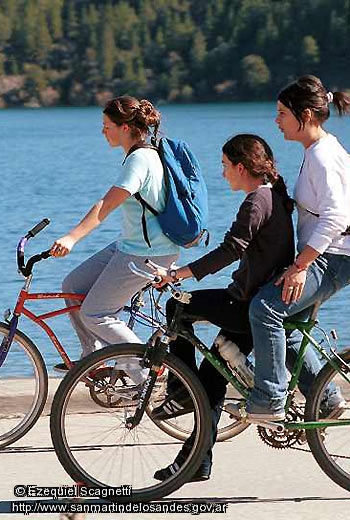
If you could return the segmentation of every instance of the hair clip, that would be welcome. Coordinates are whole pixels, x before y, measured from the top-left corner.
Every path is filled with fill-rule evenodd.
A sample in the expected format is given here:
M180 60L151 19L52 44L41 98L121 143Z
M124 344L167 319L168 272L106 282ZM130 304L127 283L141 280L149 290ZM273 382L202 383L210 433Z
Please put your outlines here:
M328 103L332 103L333 101L333 94L332 92L328 92L327 95L327 99Z

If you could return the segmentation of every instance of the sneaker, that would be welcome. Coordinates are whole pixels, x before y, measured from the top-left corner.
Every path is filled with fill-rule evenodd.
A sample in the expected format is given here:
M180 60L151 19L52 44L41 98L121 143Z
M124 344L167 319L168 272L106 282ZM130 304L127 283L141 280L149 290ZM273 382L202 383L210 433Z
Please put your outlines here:
M154 473L154 478L157 480L162 481L166 480L175 474L179 470L180 466L178 463L175 462L162 469L158 470ZM202 464L197 470L192 477L188 482L196 482L205 481L210 479L210 469L202 467Z
M53 369L58 372L66 372L70 370L66 364L62 362L62 363L57 364L53 366ZM74 366L77 362L78 361L72 361L73 365Z
M274 421L281 421L285 420L285 412L274 412L270 411L265 413L261 412L257 413L251 413L246 411L244 404L240 403L230 403L224 406L225 411L229 413L233 417L237 419L247 421L245 422L265 421L273 422Z
M164 420L177 417L186 414L193 412L194 410L193 401L188 394L184 396L179 395L176 399L171 395L166 398L161 405L153 409L150 415L151 419L158 420Z
M322 410L322 406L321 408L320 413L320 418L323 419L338 419L344 412L346 408L347 402L343 399L336 404L336 405L326 407L328 406L326 405Z

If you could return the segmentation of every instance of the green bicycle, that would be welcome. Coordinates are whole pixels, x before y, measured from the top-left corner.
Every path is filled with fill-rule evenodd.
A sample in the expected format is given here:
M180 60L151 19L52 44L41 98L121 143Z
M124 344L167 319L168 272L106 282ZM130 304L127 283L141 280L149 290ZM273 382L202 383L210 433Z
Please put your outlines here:
M225 378L238 394L238 399L246 398L250 390L235 370L230 370L223 361L213 354L197 336L181 328L181 323L190 295L170 283L167 288L178 302L172 322L156 340L145 345L127 344L110 346L88 356L69 372L59 386L52 406L50 427L53 443L58 457L64 468L74 480L90 486L117 487L123 484L132 486L132 497L110 496L111 501L143 501L156 500L173 492L190 479L197 469L208 446L211 426L209 403L202 385L190 369L168 351L168 346L172 338L179 333L195 346ZM337 484L350 491L350 349L338 354L331 345L331 353L310 334L316 323L317 306L307 322L287 322L284 327L289 330L299 330L304 337L291 374L286 405L286 420L282 423L262 422L257 425L260 438L270 446L287 448L307 442L319 466ZM157 402L157 378L161 370L165 378L171 375L179 379L192 401L193 411L185 416L191 423L189 431L195 430L193 445L187 450L187 457L177 471L164 481L158 483L153 476L155 471L173 461L185 440L176 441L157 427L147 414L149 403ZM118 379L113 380L113 374L127 365L146 373L143 385L136 385L131 379L124 384L124 395L129 399L122 409L106 409L89 399L89 389L95 385L93 374L108 367L110 376L109 382L101 391L111 395L118 390ZM305 408L298 395L297 386L306 350L310 344L315 348L326 362L316 379L308 395ZM340 388L345 404L340 419L322 419L322 409L331 385ZM139 275L155 279L149 274L139 270ZM242 426L249 425L242 420Z

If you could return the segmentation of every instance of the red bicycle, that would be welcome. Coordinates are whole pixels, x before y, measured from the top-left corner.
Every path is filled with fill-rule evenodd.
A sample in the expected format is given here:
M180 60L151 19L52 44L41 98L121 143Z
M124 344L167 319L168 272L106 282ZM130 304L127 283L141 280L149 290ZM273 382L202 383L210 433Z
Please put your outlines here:
M46 366L40 351L29 337L18 329L19 318L23 315L43 329L66 365L71 368L73 363L56 335L45 321L60 315L78 311L86 295L74 293L50 293L46 292L30 293L34 264L50 257L50 249L30 257L25 263L25 247L28 241L40 232L50 223L49 219L43 219L20 240L17 246L17 263L19 272L25 277L25 282L18 296L14 311L5 310L5 322L0 322L0 449L20 439L32 428L41 415L47 399L48 389L48 376ZM110 384L110 371L101 369L98 373L91 373L85 382L92 399L101 406L112 408L122 408L129 404L128 399L133 390L133 386L124 370L113 371L113 385L118 384L118 389L111 395L105 390ZM127 326L132 329L137 322L152 329L152 336L162 330L162 320L159 302L161 293L155 298L153 292L153 284L149 282L133 296L130 305L123 308L129 315ZM74 300L77 304L68 306L38 315L27 308L26 303L32 301L58 299ZM144 295L149 292L152 311L150 315L142 311L144 304ZM18 367L22 377L13 376L13 367ZM159 427L167 430L170 426L160 423Z
M51 318L78 310L85 296L81 294L61 293L29 293L33 275L32 271L35 263L50 257L50 250L32 256L25 264L25 247L28 240L36 235L50 223L49 219L43 219L20 240L17 246L17 263L19 272L25 277L25 282L19 294L12 316L8 309L5 313L5 323L0 322L0 448L7 446L22 437L37 421L44 407L47 398L48 388L48 374L43 358L37 347L30 338L18 329L19 318L24 315L44 330L50 339L65 364L71 369L72 362L64 348L51 328L45 321ZM35 314L26 307L26 303L32 300L46 300L48 299L74 299L78 304L66 307L39 315ZM11 377L13 367L19 367L22 377Z

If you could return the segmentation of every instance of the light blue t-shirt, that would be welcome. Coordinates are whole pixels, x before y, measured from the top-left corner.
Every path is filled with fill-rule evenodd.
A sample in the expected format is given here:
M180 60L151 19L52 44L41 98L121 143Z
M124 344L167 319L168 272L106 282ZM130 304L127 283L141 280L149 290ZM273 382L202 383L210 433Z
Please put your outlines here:
M140 148L131 153L123 164L115 185L126 190L132 195L139 192L141 196L151 207L160 212L164 209L165 201L165 191L163 167L157 152L148 148ZM158 256L175 254L179 253L179 247L167 238L163 233L156 216L146 209L146 219L148 236L151 244L151 249L144 240L142 228L142 205L133 197L129 197L121 206L123 220L121 236L118 240L118 249L125 253L140 256Z

